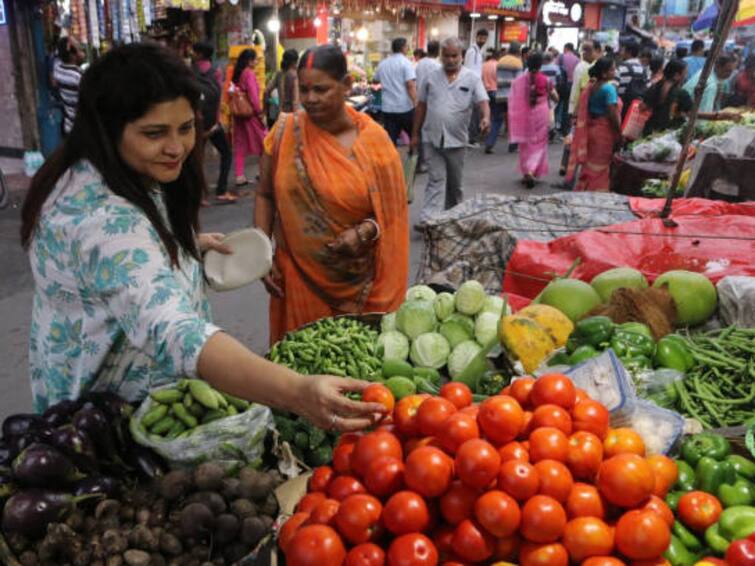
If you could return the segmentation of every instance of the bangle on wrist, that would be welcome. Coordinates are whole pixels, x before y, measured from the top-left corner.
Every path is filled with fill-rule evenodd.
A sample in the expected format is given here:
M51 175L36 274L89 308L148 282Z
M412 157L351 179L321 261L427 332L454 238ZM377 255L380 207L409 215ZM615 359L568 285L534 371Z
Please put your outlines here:
M379 225L372 219L366 219L359 224L355 226L355 230L358 238L361 244L371 243L376 241L380 236L380 232ZM369 223L373 225L375 229L375 233L373 237L368 239L363 236L362 231L360 231L360 227L364 225L365 223Z

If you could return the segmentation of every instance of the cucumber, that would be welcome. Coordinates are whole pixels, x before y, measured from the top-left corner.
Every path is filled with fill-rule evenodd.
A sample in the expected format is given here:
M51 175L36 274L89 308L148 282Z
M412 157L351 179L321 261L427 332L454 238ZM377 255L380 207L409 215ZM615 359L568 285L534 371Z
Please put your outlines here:
M413 374L413 367L407 362L403 360L392 359L388 359L383 362L382 369L383 377L386 379L397 376L406 377L411 377Z

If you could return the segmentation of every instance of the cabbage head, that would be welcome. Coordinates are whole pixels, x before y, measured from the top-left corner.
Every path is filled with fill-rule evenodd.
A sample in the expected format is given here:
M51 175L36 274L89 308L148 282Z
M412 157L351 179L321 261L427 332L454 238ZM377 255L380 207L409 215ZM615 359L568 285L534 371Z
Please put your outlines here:
M392 312L384 315L381 320L381 331L386 332L392 330L396 330L396 312Z
M405 301L411 301L418 300L433 301L436 297L436 293L433 289L426 285L417 285L410 287L407 291Z
M474 339L474 320L467 316L456 313L453 314L441 324L439 331L447 340L451 346L453 348L460 343L465 341Z
M432 368L437 369L443 367L446 363L451 350L449 343L441 334L434 332L430 332L419 335L413 342L411 346L410 356L411 360L416 367Z
M433 303L429 301L418 300L404 302L397 312L396 324L396 328L408 337L413 340L421 334L435 331L437 323Z
M435 314L439 321L444 321L454 313L454 309L455 299L453 294L445 292L442 292L435 297L434 305Z
M481 311L486 300L487 296L483 287L477 280L470 280L463 283L460 287L455 296L455 306L457 311L463 314L473 316Z
M475 324L475 338L480 345L486 346L498 338L498 327L500 316L497 314L490 312L482 312L477 317Z
M454 347L448 359L448 368L449 374L452 380L457 379L467 366L482 349L480 345L473 340L467 340Z
M410 347L408 338L400 332L396 330L389 330L380 334L377 339L378 352L382 351L382 360L392 359L397 360L406 360L409 354Z
M502 297L495 295L488 295L483 305L482 312L491 312L497 314L499 317L503 315L503 309L505 301ZM507 305L507 310L506 314L511 314L511 310L509 305Z

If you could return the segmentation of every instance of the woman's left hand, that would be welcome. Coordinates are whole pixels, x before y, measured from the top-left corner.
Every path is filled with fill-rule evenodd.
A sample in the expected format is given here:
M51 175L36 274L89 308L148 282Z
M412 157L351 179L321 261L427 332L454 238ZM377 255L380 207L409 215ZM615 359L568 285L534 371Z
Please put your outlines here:
M352 227L341 232L334 240L327 244L328 249L333 253L337 255L352 257L358 255L363 249L363 243L360 239L356 228Z
M225 234L221 233L200 233L198 236L198 242L200 253L204 254L206 252L210 250L214 250L222 254L229 255L233 253L232 249L223 243L223 239L225 238Z

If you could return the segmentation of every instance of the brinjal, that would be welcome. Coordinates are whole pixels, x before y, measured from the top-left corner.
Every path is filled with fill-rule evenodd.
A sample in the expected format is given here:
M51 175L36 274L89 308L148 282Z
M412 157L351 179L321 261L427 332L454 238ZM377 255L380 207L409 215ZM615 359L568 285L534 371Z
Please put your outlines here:
M16 454L15 452L7 442L0 441L0 466L11 466L12 461Z
M99 494L92 494L75 497L69 494L62 492L37 489L28 489L19 492L14 495L6 502L3 510L2 523L3 530L7 532L14 532L32 538L37 538L45 534L48 524L62 520L69 513L73 510L78 502L99 497Z
M0 469L0 501L4 500L11 496L16 491L16 487L13 476L10 470L6 468L2 468L4 469Z
M95 447L88 434L69 424L59 427L54 430L50 443L61 451L66 455L73 460L77 467L91 471L97 469L97 456Z
M71 461L58 449L42 443L32 445L19 454L13 462L12 468L15 477L21 484L32 487L55 487L80 478L80 476Z
M23 436L35 429L44 421L40 416L32 414L16 414L8 417L3 421L2 428L2 432L4 439L10 439L16 437Z
M76 428L85 432L92 439L96 446L98 455L103 458L111 460L119 460L110 426L107 418L103 412L99 409L87 402L82 409L77 412L73 418L73 423Z
M81 408L81 403L77 400L63 400L47 408L42 415L43 420L53 427L57 427L68 423L71 419L74 413Z
M154 479L163 476L167 470L167 466L163 459L159 457L156 453L144 447L134 444L129 452L128 463L135 467L146 479Z
M74 496L79 496L89 494L101 494L106 497L111 498L117 497L120 492L120 483L115 478L108 476L91 476L75 482L72 486Z
M93 403L98 408L104 412L110 419L123 418L130 418L133 413L134 409L126 400L114 393L105 391L93 391L85 394L84 399Z

